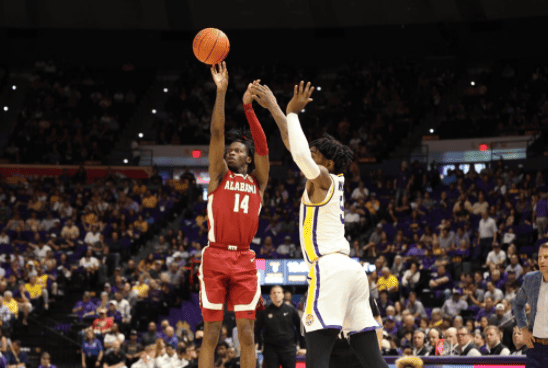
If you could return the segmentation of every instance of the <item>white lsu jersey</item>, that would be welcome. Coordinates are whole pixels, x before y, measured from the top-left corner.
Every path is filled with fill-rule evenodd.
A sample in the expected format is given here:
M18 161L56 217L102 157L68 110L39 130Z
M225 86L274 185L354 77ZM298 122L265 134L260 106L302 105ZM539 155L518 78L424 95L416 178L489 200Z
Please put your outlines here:
M309 268L322 256L329 254L338 253L350 255L350 245L345 237L344 220L344 177L342 174L338 175L330 174L332 180L332 184L325 199L320 203L315 204L310 201L306 187L303 194L300 207L300 216L299 225L300 241L304 260L305 260Z

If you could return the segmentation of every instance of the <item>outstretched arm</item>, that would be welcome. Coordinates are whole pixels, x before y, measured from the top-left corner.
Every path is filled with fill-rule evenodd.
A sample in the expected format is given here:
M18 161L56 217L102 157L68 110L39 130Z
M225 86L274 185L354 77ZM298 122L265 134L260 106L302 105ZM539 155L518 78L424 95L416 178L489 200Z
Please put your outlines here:
M209 170L210 182L208 188L208 193L213 192L219 184L219 179L223 177L228 170L226 162L224 159L225 147L225 98L228 85L228 73L225 61L221 64L212 66L211 71L212 76L217 87L217 92L210 129L211 134L209 150Z
M251 94L251 85L260 83L260 80L255 80L253 84L249 84L247 89L243 97L244 110L248 121L255 146L255 152L254 156L255 170L254 174L257 179L260 191L262 196L267 186L270 166L269 153L266 136L253 109L252 104L253 100Z
M297 114L302 111L307 104L313 100L310 97L314 89L309 81L305 87L302 80L300 84L295 86L294 95L288 104L286 111L287 113L287 127L289 144L291 153L294 160L308 180L314 185L324 190L328 190L332 184L332 180L326 167L317 165L312 156L308 142L301 127Z
M265 85L261 85L257 83L253 83L250 87L252 98L256 101L263 107L268 109L273 117L280 131L281 137L287 149L291 152L289 144L287 125L286 117L282 110L278 104L276 99L269 87Z

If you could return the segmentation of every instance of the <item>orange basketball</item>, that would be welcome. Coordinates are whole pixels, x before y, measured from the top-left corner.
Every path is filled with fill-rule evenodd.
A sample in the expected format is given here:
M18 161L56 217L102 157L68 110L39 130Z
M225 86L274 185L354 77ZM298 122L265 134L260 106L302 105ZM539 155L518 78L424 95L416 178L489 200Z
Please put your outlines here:
M226 57L230 49L229 41L225 33L218 29L214 28L207 28L200 31L195 37L193 43L193 50L196 57L203 63L211 65L217 64L223 61Z

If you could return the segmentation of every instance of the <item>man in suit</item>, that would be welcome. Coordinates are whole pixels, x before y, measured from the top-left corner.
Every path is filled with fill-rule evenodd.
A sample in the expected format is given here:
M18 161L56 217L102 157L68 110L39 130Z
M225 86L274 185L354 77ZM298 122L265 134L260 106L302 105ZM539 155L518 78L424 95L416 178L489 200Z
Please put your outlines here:
M538 262L540 271L532 272L528 273L524 278L523 283L513 303L513 312L516 317L517 325L521 329L524 341L528 347L527 356L526 368L542 368L548 358L548 243L543 243L540 247L538 253ZM530 305L531 311L528 319L525 312L526 302Z

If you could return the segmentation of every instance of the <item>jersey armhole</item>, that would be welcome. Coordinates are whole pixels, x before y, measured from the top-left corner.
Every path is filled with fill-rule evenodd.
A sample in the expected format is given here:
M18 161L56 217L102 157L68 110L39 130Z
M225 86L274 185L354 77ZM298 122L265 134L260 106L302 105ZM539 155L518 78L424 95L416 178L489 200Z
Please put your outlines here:
M326 196L326 197L322 202L318 203L310 203L305 201L304 196L304 192L303 194L302 201L304 205L309 206L317 207L322 206L328 203L331 199L334 193L335 185L334 181L331 175L330 174L331 184L330 188ZM307 196L308 198L308 194L309 193L305 192Z

